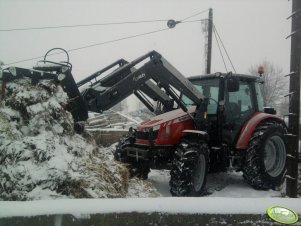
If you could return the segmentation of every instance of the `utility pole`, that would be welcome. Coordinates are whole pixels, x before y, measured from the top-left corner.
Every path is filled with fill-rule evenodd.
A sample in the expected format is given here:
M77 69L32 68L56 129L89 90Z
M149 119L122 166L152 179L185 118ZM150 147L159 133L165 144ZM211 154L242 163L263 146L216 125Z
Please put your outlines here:
M207 55L207 59L206 64L207 62L206 69L206 74L210 74L211 72L211 65L212 49L212 39L213 23L213 12L212 8L209 9L208 26L208 32Z
M291 58L290 69L291 73L289 74L290 78L289 97L290 97L289 106L289 131L288 138L289 148L289 152L287 156L287 164L286 187L286 193L288 197L295 198L297 197L298 171L298 156L299 130L300 101L300 82L301 72L300 68L301 64L301 0L292 0L292 15L287 19L291 18L292 24L291 35L287 36L291 38Z

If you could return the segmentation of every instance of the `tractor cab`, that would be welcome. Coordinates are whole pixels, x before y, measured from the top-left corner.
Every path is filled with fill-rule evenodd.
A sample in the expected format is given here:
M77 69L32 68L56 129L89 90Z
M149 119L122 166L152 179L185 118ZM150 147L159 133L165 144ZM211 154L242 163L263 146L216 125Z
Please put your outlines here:
M234 145L238 138L239 133L245 122L249 120L255 112L264 112L262 95L260 89L261 78L255 76L236 74L229 75L225 74L217 73L216 74L201 76L196 76L189 79L199 92L201 92L204 96L208 98L207 114L208 126L208 131L211 145L216 145L221 143L225 143L229 145ZM186 96L182 94L182 99L187 106L190 106L195 104Z

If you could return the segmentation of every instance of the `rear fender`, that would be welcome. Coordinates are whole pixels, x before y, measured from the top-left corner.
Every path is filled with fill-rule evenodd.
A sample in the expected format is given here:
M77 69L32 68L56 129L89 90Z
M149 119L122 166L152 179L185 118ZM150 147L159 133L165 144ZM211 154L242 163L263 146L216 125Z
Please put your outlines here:
M186 137L193 138L198 138L198 140L202 140L207 141L209 140L209 136L207 132L198 130L183 130L182 133L183 134L182 138Z
M271 119L277 121L283 122L283 120L279 117L275 115L268 114L259 112L256 112L243 126L241 130L240 134L235 147L237 148L235 149L245 149L248 147L249 141L254 131L258 124L264 120L269 119Z

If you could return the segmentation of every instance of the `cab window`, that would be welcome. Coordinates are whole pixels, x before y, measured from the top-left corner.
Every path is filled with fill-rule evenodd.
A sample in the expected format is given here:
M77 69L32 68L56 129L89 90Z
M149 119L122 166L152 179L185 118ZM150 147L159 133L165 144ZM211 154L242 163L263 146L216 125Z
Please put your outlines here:
M215 79L203 79L191 81L197 89L199 91L205 96L209 98L209 102L207 110L208 115L209 114L216 114L217 110L218 97L219 93L219 81L221 81L217 78L213 78ZM187 106L194 105L193 101L188 98L187 96L183 95L182 98L183 101Z
M264 112L264 103L262 93L260 88L260 84L259 83L255 83L256 96L258 105L258 109L260 112Z
M236 92L228 92L228 99L226 103L225 112L227 120L231 120L244 119L248 118L254 111L253 103L252 99L251 90L251 84L248 82L244 81L240 81L239 88L240 89Z

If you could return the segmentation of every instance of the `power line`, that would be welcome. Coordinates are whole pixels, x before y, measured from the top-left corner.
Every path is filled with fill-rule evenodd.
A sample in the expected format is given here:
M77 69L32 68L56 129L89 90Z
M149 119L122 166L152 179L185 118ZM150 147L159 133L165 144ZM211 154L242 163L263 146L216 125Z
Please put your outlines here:
M140 34L133 35L107 41L93 44L88 45L80 47L67 50L69 52L71 52L83 49L90 48L96 46L112 43L137 37L144 36L160 32L171 29L169 28L164 28L166 29L161 29L144 33ZM36 56L38 57L34 57L18 61L12 62L5 64L4 65L4 66L9 65L25 62L33 60L35 60L45 57L43 56ZM194 20L182 22L180 23L190 23L203 21L203 19L199 20ZM61 54L61 52L57 53L49 54L49 56Z
M166 22L169 20L165 19L158 19L154 20L150 20L130 21L119 22L101 23L84 24L68 25L64 25L52 26L34 27L20 28L0 29L0 32L6 32L19 31L38 30L52 29L71 28L82 27L101 26L120 25L134 24L151 23ZM184 22L186 20L201 14L209 10L207 9L205 10L203 10L197 13L187 17L181 20L181 22Z
M4 29L0 29L0 32L20 31L35 30L54 29L66 28L85 27L96 26L100 26L119 25L133 24L148 23L165 22L168 20L144 20L140 21L134 21L120 22L102 23L86 24L68 25L53 26L35 27L20 28Z
M85 46L72 49L68 50L68 52L76 51L78 50L92 47L105 44L116 42L124 40L138 37L147 35L160 32L167 30L169 30L169 28L164 28L166 29L162 29L148 32L140 34L129 36L117 39L112 40L99 43L89 45Z
M213 25L214 30L217 35L217 36L219 39L224 50L231 65L235 73L236 73L236 70L228 53L219 34L214 24Z
M183 21L179 22L182 23L188 23L199 22L206 21L209 19L197 19L197 20Z
M138 37L152 34L160 32L171 29L169 28L164 28L166 29L161 29L144 33L128 36L121 38L116 39L103 42L92 44L80 47L67 50L68 52L72 52L83 49L90 48L96 46L112 43L124 40ZM18 61L13 62L3 65L10 65L25 62L42 58L45 56L38 56L36 57L35 57ZM57 53L49 54L49 56L53 55L57 55L62 53L61 52ZM195 21L190 21L193 22Z
M0 29L0 32L7 31L16 31L33 30L52 29L65 28L80 27L97 26L118 25L131 24L146 23L161 22L165 22L169 20L144 20L142 21L135 21L123 22L103 23L91 24L69 25L56 26L38 27L21 28L5 29ZM166 29L161 29L144 33L125 37L121 38L93 44L75 48L68 50L68 52L71 52L96 46L107 44L124 40L138 37L147 35L164 31L169 29L171 28L164 28ZM190 23L203 21L206 19L200 19L196 20L186 21L188 19L197 16L209 10L207 9L199 12L183 19L178 23ZM10 65L29 61L39 59L45 57L43 56L36 56L38 57L34 57L22 60L9 63L3 65ZM52 55L57 55L62 53L52 53L54 54L49 54Z
M220 54L222 58L223 63L227 73L228 73L228 71L224 57L221 49L219 43L215 30L214 29L214 33L213 31L216 41Z
M181 22L185 21L186 20L196 16L204 13L208 11L210 9L205 9L207 10L203 10L196 13L181 20Z

